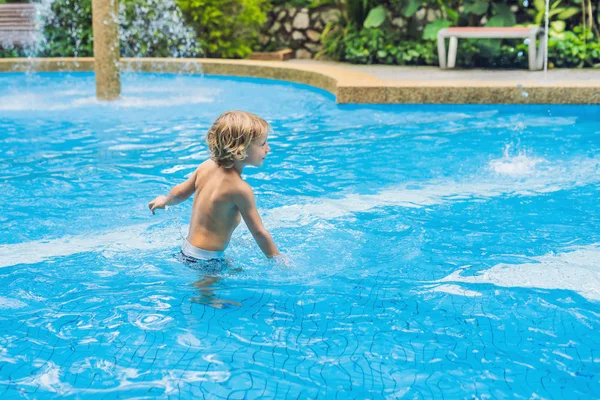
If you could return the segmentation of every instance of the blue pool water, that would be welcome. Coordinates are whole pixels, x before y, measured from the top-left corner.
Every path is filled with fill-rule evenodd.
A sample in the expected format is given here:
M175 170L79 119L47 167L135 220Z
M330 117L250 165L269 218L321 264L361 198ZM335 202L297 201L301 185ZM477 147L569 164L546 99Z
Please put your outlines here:
M339 106L328 93L305 86L266 80L143 74L123 75L123 100L108 104L95 102L93 74L4 74L0 81L0 398L76 398L158 397L224 399L261 398L523 398L564 399L600 397L600 135L599 106ZM208 155L203 136L214 119L229 108L257 112L272 124L271 152L263 168L243 171L254 190L264 223L289 259L287 266L266 261L244 226L237 230L227 252L231 267L202 269L185 264L177 254L189 221L191 201L151 216L146 203L187 177Z

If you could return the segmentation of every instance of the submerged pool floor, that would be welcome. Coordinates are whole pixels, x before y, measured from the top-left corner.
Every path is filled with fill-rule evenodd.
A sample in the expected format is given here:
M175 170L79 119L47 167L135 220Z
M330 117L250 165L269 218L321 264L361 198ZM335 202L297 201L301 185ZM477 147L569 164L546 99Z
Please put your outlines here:
M339 106L330 94L304 86L267 80L145 74L123 75L123 98L115 103L97 103L92 73L9 74L0 74L0 398L49 398L64 396L87 398L166 397L221 399L266 398L599 398L600 394L600 156L599 106ZM186 264L178 255L191 212L191 200L154 216L147 210L147 202L181 181L209 156L203 135L221 111L241 109L257 113L272 123L271 152L262 168L243 171L253 188L264 223L289 259L288 266L267 261L244 226L237 230L226 253L230 265L203 267Z

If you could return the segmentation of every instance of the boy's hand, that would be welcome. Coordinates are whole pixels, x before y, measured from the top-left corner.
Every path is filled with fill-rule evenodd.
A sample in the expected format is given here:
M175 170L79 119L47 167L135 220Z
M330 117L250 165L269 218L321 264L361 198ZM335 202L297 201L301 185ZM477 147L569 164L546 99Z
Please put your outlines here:
M164 209L166 205L167 199L167 197L162 195L157 197L148 204L149 209L151 210L153 215L155 214L155 210L158 209Z

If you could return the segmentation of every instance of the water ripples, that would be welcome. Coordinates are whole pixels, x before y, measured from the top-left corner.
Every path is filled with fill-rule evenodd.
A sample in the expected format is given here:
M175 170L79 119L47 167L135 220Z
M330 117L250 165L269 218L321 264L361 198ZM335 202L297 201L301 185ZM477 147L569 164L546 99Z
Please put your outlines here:
M525 397L598 397L598 387L592 382L600 344L594 334L600 327L597 311L600 216L597 209L599 154L595 124L596 107L548 107L368 106L337 106L329 94L303 86L245 79L139 74L124 75L125 96L145 99L139 103L94 104L92 74L11 75L10 79L0 75L0 97L7 98L19 91L24 97L0 109L0 184L3 191L0 246L0 361L2 396L30 395L192 397L334 397L504 397L516 394ZM152 217L145 203L184 179L208 154L203 136L213 120L226 109L247 109L265 117L272 125L271 152L263 168L243 171L254 189L263 220L288 258L284 264L265 260L248 231L243 226L234 234L223 265L187 265L178 252L189 225L190 201Z

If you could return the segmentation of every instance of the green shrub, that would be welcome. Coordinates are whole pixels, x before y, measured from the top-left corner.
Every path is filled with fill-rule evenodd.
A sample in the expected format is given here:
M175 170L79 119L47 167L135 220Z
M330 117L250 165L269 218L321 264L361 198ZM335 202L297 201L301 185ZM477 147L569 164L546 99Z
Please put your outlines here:
M567 31L550 38L548 44L549 62L552 67L600 67L600 39L596 37L588 30L584 32L583 28L580 26L574 28L572 32Z
M416 41L403 39L400 35L381 29L357 29L351 26L344 30L326 31L323 36L324 49L319 55L325 55L331 59L359 64L431 65L438 65L437 42L429 40ZM528 68L528 46L522 41L460 40L457 61L457 66L469 68ZM550 67L586 67L600 66L600 43L589 30L584 34L582 27L575 27L573 32L567 31L550 37L548 46Z
M119 0L120 28L120 52L123 57L193 57L203 54L202 50L196 38L194 30L184 24L182 13L173 0Z
M280 6L286 7L309 8L316 8L321 7L327 5L331 5L336 4L336 0L271 0L270 2L273 7Z
M430 42L405 41L382 30L378 29L363 29L359 31L351 31L346 33L341 41L341 45L343 48L343 56L342 60L358 64L376 64L419 65L429 65L437 63L437 54L434 44Z
M433 65L437 63L437 52L434 42L428 41L414 41L406 40L383 29L365 28L358 30L352 26L343 31L337 31L332 34L324 33L323 38L324 50L318 55L325 55L334 60L345 61L357 64L421 65Z
M93 57L92 8L92 0L55 0L51 6L51 11L47 15L44 28L44 36L46 40L46 44L43 49L41 56L60 57Z
M270 7L269 0L176 0L183 13L187 23L195 29L202 48L208 57L242 58L250 54L257 40L260 28L266 20L266 14Z
M193 57L203 53L197 42L193 29L184 27L181 12L173 1L155 0L119 0L120 22L120 51L122 57ZM0 57L22 57L28 55L55 57L93 57L92 0L54 0L49 11L46 15L44 29L45 44L40 47L40 51L19 48L0 50Z

